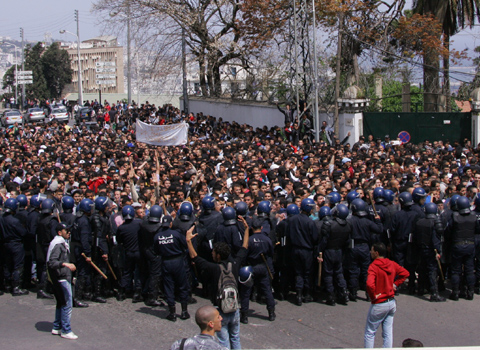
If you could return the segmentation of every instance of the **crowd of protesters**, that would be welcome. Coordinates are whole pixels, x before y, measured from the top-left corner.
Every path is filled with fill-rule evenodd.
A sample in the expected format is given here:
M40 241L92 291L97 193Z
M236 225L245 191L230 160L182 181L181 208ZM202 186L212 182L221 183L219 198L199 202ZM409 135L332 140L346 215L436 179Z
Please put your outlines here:
M371 202L370 193L376 188L390 189L396 195L420 187L425 190L428 202L436 203L441 213L444 209L444 203L455 194L467 197L473 205L480 187L479 147L471 144L470 140L436 141L426 140L419 144L404 144L392 143L388 135L368 135L352 141L350 133L339 138L325 120L321 125L320 139L317 143L312 136L312 121L307 109L299 118L289 107L285 113L285 126L254 128L248 125L222 121L222 117L193 113L187 114L170 105L158 107L152 104L130 105L119 101L115 103L86 101L84 106L89 107L89 122L77 123L60 123L53 119L44 124L15 125L0 132L0 195L3 202L23 194L28 198L40 194L52 199L61 211L63 197L71 196L77 205L84 199L109 198L113 232L123 223L119 216L125 206L132 205L138 219L147 219L154 205L161 205L164 214L175 218L182 203L190 202L197 217L202 211L201 202L207 196L214 198L217 212L241 202L247 203L249 216L255 216L260 203L267 201L271 204L270 218L278 222L284 219L288 204L296 204L300 209L305 198L312 199L315 207L309 214L312 219L318 220L320 209L328 204L327 195L333 192L339 193L341 203L347 203L347 193L355 191L367 202ZM188 143L181 146L153 146L136 142L135 131L136 119L156 126L184 122L188 124ZM66 101L29 101L27 105L48 108L62 103L68 107L73 119L78 107L70 107Z

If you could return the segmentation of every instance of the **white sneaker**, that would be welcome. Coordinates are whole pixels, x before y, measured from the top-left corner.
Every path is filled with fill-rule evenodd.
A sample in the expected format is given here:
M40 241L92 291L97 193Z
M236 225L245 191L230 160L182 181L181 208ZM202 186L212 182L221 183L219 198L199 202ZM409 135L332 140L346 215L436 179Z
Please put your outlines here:
M58 329L52 329L51 334L54 335L61 335L61 331L60 329L56 330Z
M63 333L62 332L61 337L67 339L74 340L78 339L78 336L76 335L72 332L68 333L65 333L67 334Z

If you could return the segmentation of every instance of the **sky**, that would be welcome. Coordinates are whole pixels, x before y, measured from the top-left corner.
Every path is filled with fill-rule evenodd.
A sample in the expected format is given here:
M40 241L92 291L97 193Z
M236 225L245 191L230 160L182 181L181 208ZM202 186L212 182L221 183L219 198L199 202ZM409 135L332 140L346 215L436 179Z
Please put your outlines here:
M74 0L6 0L2 2L2 10L0 13L0 36L9 36L13 39L20 40L20 27L24 28L25 39L31 41L43 41L46 33L50 33L53 39L68 41L76 41L75 37L68 34L59 34L59 30L63 29L71 32L76 33L76 23L74 19L74 10L79 10L80 26L80 39L85 40L97 36L102 35L102 31L101 27L97 25L101 19L94 15L91 11L93 1L86 0L82 1Z
M2 10L0 14L0 36L8 36L15 40L20 40L20 27L24 27L25 39L29 41L45 41L45 34L50 33L52 39L67 41L76 41L75 35L67 34L59 34L60 30L64 29L71 32L76 33L76 23L74 19L74 10L79 9L80 27L80 40L86 40L101 35L116 35L120 44L125 46L125 33L117 33L105 32L101 23L102 19L91 12L93 1L89 0L80 1L76 0L4 0L2 4ZM476 46L480 46L480 24L471 30L467 29L452 37L453 43L452 47L460 51L466 48L469 49L469 56L475 57L473 50ZM469 60L464 60L459 65L451 67L452 84L472 80L474 73L473 63ZM407 0L407 7L409 7L410 0ZM109 17L104 20L111 20Z

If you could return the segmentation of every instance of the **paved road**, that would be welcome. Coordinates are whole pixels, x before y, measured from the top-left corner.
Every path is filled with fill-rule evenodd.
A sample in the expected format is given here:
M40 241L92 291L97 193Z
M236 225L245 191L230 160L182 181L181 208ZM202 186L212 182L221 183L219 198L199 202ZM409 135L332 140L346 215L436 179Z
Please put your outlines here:
M167 313L165 308L152 309L141 304L133 304L130 299L122 303L110 298L107 304L92 304L88 309L74 309L72 320L73 331L80 337L78 341L69 341L50 334L55 306L51 300L38 300L32 294L24 297L0 296L0 349L23 349L35 345L37 349L64 349L65 345L72 349L169 349L174 340L197 334L197 327L192 319L186 321L178 320L175 324L164 319ZM313 303L298 307L287 301L281 301L277 306L277 320L272 323L266 319L267 312L264 305L252 303L253 315L250 316L248 325L241 325L241 341L244 349L287 348L350 348L363 346L363 333L366 315L369 305L366 301L360 301L344 306L331 307L321 303ZM402 340L409 337L421 340L425 346L469 346L480 345L480 332L478 332L478 317L480 310L480 296L473 301L462 300L458 302L432 303L420 298L401 294L397 299L397 310L394 327L394 346L401 346ZM192 315L199 306L208 304L207 300L198 298L199 302L189 307ZM381 347L381 334L378 333L376 345Z

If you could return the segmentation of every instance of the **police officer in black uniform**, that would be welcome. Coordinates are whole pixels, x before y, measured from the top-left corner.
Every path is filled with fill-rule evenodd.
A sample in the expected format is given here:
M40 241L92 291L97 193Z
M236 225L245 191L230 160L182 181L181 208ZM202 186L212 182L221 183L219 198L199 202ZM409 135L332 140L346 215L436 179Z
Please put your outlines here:
M451 274L452 292L450 296L450 300L458 300L460 292L460 278L463 270L466 280L467 288L466 300L473 300L475 279L474 270L475 246L475 235L480 233L480 226L476 219L476 215L470 211L470 203L467 197L461 196L457 202L458 212L454 212L450 220L449 224L452 228L450 232L451 236L452 251Z
M475 286L474 290L476 294L480 294L480 234L476 234L475 237ZM477 221L480 225L480 196L477 195L474 202L475 203L475 207L474 214L476 215Z
M14 215L18 207L18 201L13 198L8 198L4 204L4 213L0 219L0 224L1 234L4 246L5 260L5 276L6 280L11 280L11 291L13 296L27 295L29 292L20 288L23 275L23 267L25 255L23 242L27 234L27 230Z
M212 252L215 233L217 228L223 221L222 214L215 209L216 203L214 198L210 196L205 196L201 202L202 211L195 224L195 230L198 234L197 239L198 255L208 261L213 262ZM211 280L210 276L206 276L204 272L200 272L200 279L202 283L202 292L206 297L210 294L209 290L215 288L215 286L211 286Z
M270 217L271 209L271 203L268 201L261 201L257 207L257 217L263 220L262 225L262 233L268 236L271 240L274 245L276 242L276 221Z
M329 305L334 306L336 302L335 291L333 282L335 279L337 292L339 298L339 303L346 305L348 301L347 285L343 273L343 252L352 233L352 227L346 220L349 214L349 208L342 204L338 204L332 211L332 219L324 222L322 226L322 238L319 249L323 254L323 277L328 295L326 302Z
M194 224L196 219L194 213L194 209L192 203L184 201L180 206L172 225L172 229L179 230L184 236L186 233ZM196 267L192 263L189 255L187 253L185 260L186 267L187 271L187 277L189 284L190 288L189 295L190 293L189 304L193 304L197 302L196 300L192 295L193 290L198 286ZM192 240L195 250L197 247L197 238L196 237Z
M277 291L278 289L277 298L280 300L284 300L287 298L290 291L290 281L293 277L293 268L290 260L291 258L291 244L287 239L287 232L288 220L293 216L300 214L300 210L297 205L292 203L287 206L285 214L281 213L282 216L286 214L286 218L282 218L280 222L277 225L276 231L277 235L277 240L280 244L276 248L276 257L275 266L276 278L278 281Z
M382 211L385 217L383 222L384 228L384 233L386 233L386 245L391 247L392 241L391 233L392 221L393 217L398 210L397 206L393 203L395 198L395 195L393 191L387 188L384 192L384 197L385 201L381 205L383 206Z
M312 211L315 207L315 202L309 198L304 198L301 203L301 213L290 218L287 224L287 240L292 244L292 261L294 265L295 273L296 305L301 306L303 302L309 302L313 300L310 294L311 281L312 277L311 275L312 267L315 251L318 245L318 231L313 221L309 216ZM303 296L305 292L305 299Z
M123 245L125 252L125 266L123 270L118 298L119 302L125 300L125 293L131 294L132 289L132 280L134 292L132 300L135 303L143 301L141 290L141 282L139 277L140 255L138 236L142 222L140 219L135 219L135 211L133 207L129 205L127 205L122 208L122 215L125 221L123 224L118 227L116 236L117 242Z
M230 246L231 250L232 257L236 258L235 257L238 250L242 247L243 243L243 237L237 222L237 217L235 209L227 206L226 208L222 209L222 216L224 221L216 229L214 242L225 242Z
M27 238L26 240L28 243L26 248L31 249L32 255L32 260L36 265L36 261L37 249L36 244L37 240L36 233L37 226L41 216L40 209L41 202L46 199L46 195L36 194L31 197L30 202L30 206L27 210ZM45 297L50 299L50 295L46 294ZM39 277L37 272L37 284ZM37 297L42 296L37 293Z
M146 305L154 307L159 306L164 306L164 304L158 300L161 274L161 257L154 251L154 240L155 236L161 228L161 219L163 216L163 209L158 205L153 205L150 210L148 219L142 222L139 233L138 238L139 247L142 260L146 265L147 273L145 274L146 280L147 298Z
M266 299L266 303L270 321L274 321L276 317L275 312L275 303L272 292L271 282L271 278L270 274L274 274L273 265L273 244L269 237L262 233L262 225L265 221L264 218L257 217L253 217L252 222L253 234L249 237L247 261L247 265L251 265L253 270L254 281L262 292ZM240 319L242 323L248 323L248 313L250 297L253 286L243 286L240 288L241 308L241 314Z
M33 254L32 250L33 250L35 246L35 242L33 238L29 236L27 232L27 235L24 239L25 260L24 263L23 279L22 284L23 284L23 288L27 289L33 287L33 285L31 282L32 277L31 272L32 272ZM14 216L18 219L25 229L28 230L27 222L28 222L28 211L25 209L28 205L28 198L23 194L19 194L16 198L18 202L18 208Z
M92 239L92 260L101 271L105 274L107 273L107 265L109 250L107 243L107 238L111 233L111 228L109 219L107 215L107 211L109 203L109 199L103 196L99 196L94 200L95 207L95 211L90 218L90 222L93 236ZM93 276L94 286L92 301L100 303L105 303L106 301L102 296L102 288L103 280L102 276L95 271Z
M415 244L417 244L421 253L421 260L419 266L419 290L423 289L428 281L431 294L430 301L437 302L445 301L445 298L441 297L438 292L437 276L438 266L442 247L441 237L443 234L444 228L438 213L437 205L433 203L428 203L424 205L425 218L421 218L416 221L413 232Z
M214 198L210 196L205 196L202 200L201 204L202 208L202 211L198 219L198 224L196 224L196 230L198 233L198 254L203 258L211 262L214 261L211 254L213 247L214 236L217 228L223 221L223 218L221 213L215 210L216 203Z
M401 206L401 210L395 213L392 219L391 235L392 239L393 260L401 266L406 268L410 272L408 288L409 288L409 293L413 295L415 292L415 265L413 260L412 262L412 253L414 249L413 235L412 234L415 221L425 216L424 215L423 211L417 204L416 207L422 212L422 216L419 215L417 209L413 209L415 205L412 196L409 192L402 192L399 196L399 201Z
M44 298L53 299L52 295L48 294L45 290L47 286L46 263L46 258L49 245L52 239L57 235L56 228L58 224L58 220L52 215L55 208L55 203L52 199L48 198L41 201L41 215L36 229L37 245L37 269L38 285L37 298Z
M161 255L162 261L162 272L164 285L165 299L169 308L169 313L166 318L171 321L176 321L175 294L174 295L176 286L180 293L179 298L181 303L182 311L180 316L181 320L190 318L188 311L189 288L187 279L187 275L184 261L187 248L186 237L177 230L171 229L173 219L169 216L164 216L162 220L162 229L156 235L154 239L154 248L157 254Z
M373 241L372 243L379 242L383 242L386 246L388 245L387 232L388 226L386 224L387 217L386 208L384 205L385 201L385 190L380 187L376 187L373 191L373 202L369 206L368 211L369 209L369 220L375 221L374 217L377 213L383 225L383 232L378 235L374 234L372 235Z
M425 203L427 195L426 191L422 188L418 187L413 190L412 194L412 198L414 203L411 207L411 210L415 211L418 215L421 218L425 217L425 214L422 208Z
M72 227L75 221L76 216L73 213L73 209L75 205L74 199L72 197L68 196L63 196L61 202L61 207L63 211L60 215L61 221L64 222L67 226Z
M242 217L246 220L248 227L251 227L251 222L252 218L249 216L249 212L247 203L240 201L235 204L234 207L235 210L237 215ZM244 235L245 227L242 226L244 225L239 225L242 234L242 238Z
M351 202L352 215L350 219L350 223L352 227L352 231L350 245L347 251L347 258L349 277L348 285L349 289L349 300L356 301L359 287L365 288L368 269L371 259L370 254L370 246L372 242L371 233L379 234L384 230L379 216L376 216L374 222L368 219L367 204L361 199L356 199Z
M95 205L91 199L85 198L79 204L77 210L77 216L74 223L71 237L72 241L71 248L75 255L76 265L77 269L76 294L77 299L82 300L90 300L92 296L91 289L91 278L92 270L90 264L92 260L92 229L90 223L90 217L94 209ZM81 255L85 254L86 258Z
M194 224L195 220L193 205L189 202L185 201L180 206L176 216L173 221L172 228L178 230L186 235L187 230L191 228Z

